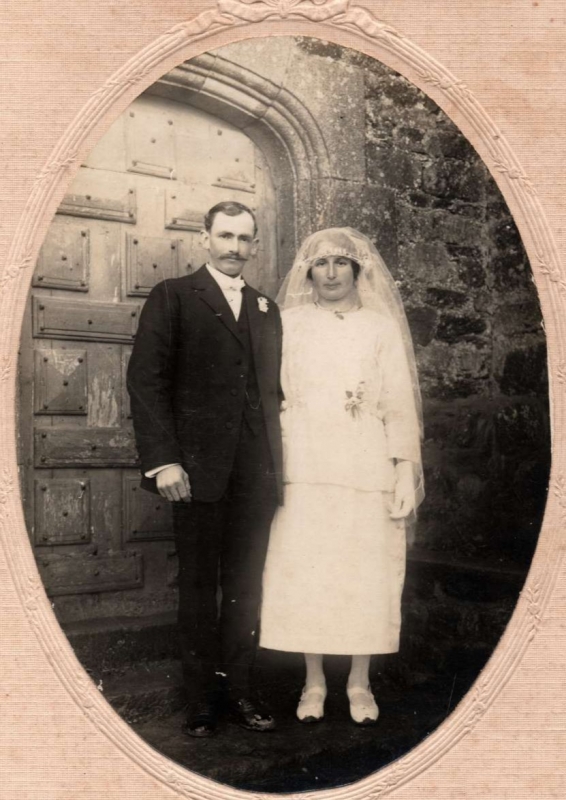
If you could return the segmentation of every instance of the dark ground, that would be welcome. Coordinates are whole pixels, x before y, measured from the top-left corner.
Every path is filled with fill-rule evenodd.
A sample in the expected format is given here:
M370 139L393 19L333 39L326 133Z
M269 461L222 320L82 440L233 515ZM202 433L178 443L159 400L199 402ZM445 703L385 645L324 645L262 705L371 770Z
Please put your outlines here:
M336 657L328 658L326 664L329 687L325 719L322 723L309 725L299 723L294 715L303 680L302 658L294 655L262 653L258 675L261 694L277 720L277 730L262 734L248 731L227 720L222 722L215 737L203 740L189 737L181 732L185 712L179 708L167 714L132 724L136 732L159 752L199 774L243 790L271 792L305 791L340 786L361 779L404 754L420 742L438 726L464 695L483 665L475 656L475 664L468 655L465 664L460 664L457 671L439 676L414 675L409 681L394 662L395 657L377 658L371 681L380 709L380 718L374 727L359 727L350 720L345 688L349 659Z
M263 734L247 731L224 719L214 739L194 739L182 733L184 706L175 615L165 614L145 619L114 619L68 625L65 629L78 657L110 704L152 747L174 761L203 776L243 790L271 792L309 791L340 786L360 780L408 752L439 726L474 683L505 629L524 581L526 565L449 561L434 554L410 555L405 590L400 653L388 656L373 656L371 681L381 713L376 726L358 727L350 720L345 689L350 660L345 657L327 657L325 663L329 692L324 723L307 726L296 721L295 711L304 680L303 656L260 649L257 664L257 689L277 721L277 730Z

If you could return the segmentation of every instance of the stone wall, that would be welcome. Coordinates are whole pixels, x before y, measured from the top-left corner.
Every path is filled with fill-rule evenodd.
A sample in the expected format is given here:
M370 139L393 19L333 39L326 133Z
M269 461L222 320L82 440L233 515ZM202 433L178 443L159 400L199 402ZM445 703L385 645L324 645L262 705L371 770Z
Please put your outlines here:
M417 531L417 544L456 555L516 561L528 560L535 544L545 500L549 463L548 396L545 343L541 314L529 264L516 227L493 179L473 148L441 110L410 83L372 59L356 59L365 75L367 185L372 199L363 210L359 227L372 236L372 208L380 205L383 191L390 213L379 232L387 246L382 247L400 285L415 342L424 401L427 498Z
M312 113L327 143L331 168L326 190L311 221L299 220L301 229L351 224L374 240L399 284L414 337L424 402L426 498L416 530L416 546L455 557L527 564L532 553L544 510L549 462L548 397L545 342L537 296L519 233L496 185L477 153L441 109L403 77L367 56L319 40L287 37L234 44L221 49L218 54L254 70L290 91Z

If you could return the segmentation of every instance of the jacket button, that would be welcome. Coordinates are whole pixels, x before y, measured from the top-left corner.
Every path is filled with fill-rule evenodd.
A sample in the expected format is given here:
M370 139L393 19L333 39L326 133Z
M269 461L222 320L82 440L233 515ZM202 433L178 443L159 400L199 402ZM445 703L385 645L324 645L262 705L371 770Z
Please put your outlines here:
M233 396L237 396L238 392L238 390L234 388L230 390L230 394Z
M225 423L225 427L228 429L232 429L233 427L233 423L229 421Z
M237 358L236 365L242 365L243 362L241 358L239 358L238 360Z

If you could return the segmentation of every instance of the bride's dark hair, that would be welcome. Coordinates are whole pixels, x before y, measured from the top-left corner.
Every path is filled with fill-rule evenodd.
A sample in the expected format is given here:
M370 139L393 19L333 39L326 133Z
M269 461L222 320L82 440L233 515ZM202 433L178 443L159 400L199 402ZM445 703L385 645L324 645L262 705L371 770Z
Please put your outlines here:
M356 282L361 270L361 266L358 262L351 258L349 258L350 263L351 262L354 279L354 282ZM306 274L306 279L312 280L312 265L308 270Z

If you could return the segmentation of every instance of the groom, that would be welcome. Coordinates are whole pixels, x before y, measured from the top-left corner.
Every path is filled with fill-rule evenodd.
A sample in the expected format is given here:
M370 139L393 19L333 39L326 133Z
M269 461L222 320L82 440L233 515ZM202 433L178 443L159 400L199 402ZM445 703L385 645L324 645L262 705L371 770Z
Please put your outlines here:
M251 674L256 645L261 578L271 520L281 492L281 437L279 419L280 390L281 324L276 304L244 282L241 273L247 260L258 251L257 224L252 210L237 202L222 202L212 208L205 217L202 244L209 254L208 263L191 275L158 283L149 295L141 315L127 376L137 445L142 467L142 488L158 493L172 503L174 532L179 560L179 627L184 681L190 705L184 730L192 736L206 737L215 733L222 694L232 714L243 727L261 732L274 728L273 718L259 708L252 695Z

